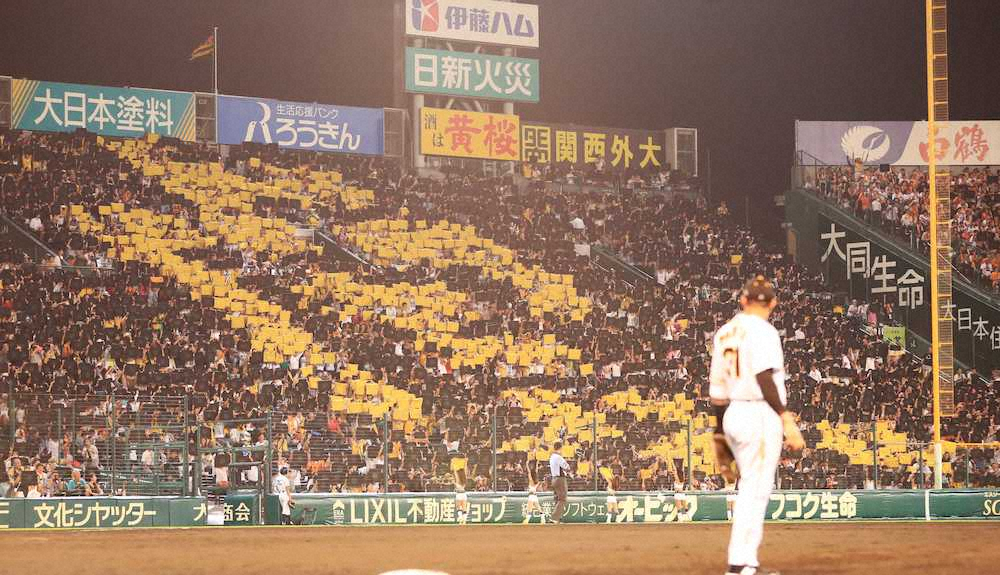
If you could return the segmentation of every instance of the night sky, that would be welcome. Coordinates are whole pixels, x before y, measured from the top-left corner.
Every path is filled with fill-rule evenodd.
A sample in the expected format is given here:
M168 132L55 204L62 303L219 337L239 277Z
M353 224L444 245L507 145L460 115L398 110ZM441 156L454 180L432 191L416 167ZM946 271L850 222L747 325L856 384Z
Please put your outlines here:
M540 50L519 50L520 55L541 58L542 103L518 106L518 113L529 119L631 128L698 127L702 175L706 174L706 149L711 149L713 195L731 200L734 211L742 212L746 195L751 198L751 215L758 230L774 232L780 213L770 199L787 188L793 153L793 120L910 120L926 118L923 0L540 0ZM211 91L211 59L188 62L190 51L208 37L214 24L220 26L220 92L343 105L392 106L393 33L391 0L169 1L0 0L0 74L42 80ZM1000 2L993 0L952 0L949 13L952 119L1000 118L1000 65Z

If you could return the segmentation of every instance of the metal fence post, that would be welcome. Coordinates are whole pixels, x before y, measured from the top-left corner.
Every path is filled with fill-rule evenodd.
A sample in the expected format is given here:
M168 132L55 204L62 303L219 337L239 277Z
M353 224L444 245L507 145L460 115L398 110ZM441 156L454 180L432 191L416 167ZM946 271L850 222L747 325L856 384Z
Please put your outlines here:
M692 435L692 419L687 419L687 457L686 464L687 468L686 479L686 485L688 490L692 490L693 480L693 472L691 464L693 458Z
M59 407L57 411L57 420L56 439L59 443L61 447L63 436L63 412L62 407ZM55 454L52 455L55 456Z
M383 443L384 475L384 485L383 490L385 494L389 494L390 462L391 438L390 426L389 424L391 409L383 416L383 430L384 438Z
M872 434L873 456L873 483L875 488L879 489L879 471L878 450L877 427L877 420L872 420Z
M965 488L970 488L970 483L971 461L971 449L966 448L966 466Z
M110 470L111 472L110 487L111 495L115 495L115 479L117 468L117 422L115 396L113 391L110 396L110 404L111 434L110 432L111 462Z
M491 421L491 475L492 491L497 492L497 421L496 406L494 405Z
M153 443L153 465L152 469L155 495L160 496L160 477L162 472L160 454L160 445Z
M918 448L919 452L919 461L918 465L919 479L919 488L923 490L924 484L924 465L923 444L919 444Z
M273 458L273 427L271 414L270 413L266 419L267 425L267 454L265 480L265 490L266 494L270 494L271 492L272 470Z
M190 472L191 470L189 458L189 439L190 441L188 416L189 412L189 402L188 397L186 394L183 400L183 439L181 456L182 460L181 471L182 469L182 496L189 496L189 483L191 476Z
M14 398L13 387L12 383L8 399L9 432L9 439L11 448L14 445L16 437L16 402Z
M201 455L201 427L197 426L195 432L195 455L194 468L193 472L194 476L192 484L193 495L197 496L201 496L201 478L202 472L201 468L202 464Z
M597 465L598 464L597 457L598 444L597 421L597 413L595 409L593 413L592 424L592 472L594 479L594 491L598 491L598 481L599 471Z

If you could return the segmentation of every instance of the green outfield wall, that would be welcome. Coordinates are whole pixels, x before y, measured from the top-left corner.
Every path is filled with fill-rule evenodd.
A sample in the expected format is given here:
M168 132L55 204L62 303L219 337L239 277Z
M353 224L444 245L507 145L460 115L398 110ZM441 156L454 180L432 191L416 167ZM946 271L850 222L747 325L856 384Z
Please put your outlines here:
M808 491L780 491L773 494L766 514L769 520L843 521L858 520L989 520L1000 519L1000 490L882 490L878 491L816 490ZM70 528L190 527L207 525L208 505L204 497L78 497L72 498L0 499L0 529L15 528L47 529ZM358 494L296 494L292 522L309 525L376 525L453 524L459 522L454 493L376 495ZM618 493L614 509L605 492L571 492L564 521L568 523L660 523L727 520L727 493L687 493L682 499L671 493ZM468 524L542 523L542 518L536 513L526 516L527 493L469 493ZM232 516L227 515L225 525L252 525L258 523L256 496L249 494L227 497L226 505L232 507ZM278 523L278 504L276 496L265 497L266 523ZM546 519L554 506L550 493L538 496Z
M207 500L203 497L67 497L27 499L20 498L0 499L0 529L15 528L53 529L58 528L111 528L185 526L184 527L207 525Z
M873 519L922 520L947 519L1000 519L1000 491L980 490L883 490L877 491L814 490L774 492L766 516L771 520L841 521ZM458 522L455 495L451 493L357 495L345 494L296 494L292 517L295 524L360 525L452 524ZM671 493L618 493L616 509L609 509L607 492L579 492L570 494L564 523L663 523L693 521L727 521L727 494L719 492L686 494L682 503ZM539 523L543 520L536 514L526 517L527 493L469 493L468 523L490 524ZM267 523L278 523L278 504L275 496L267 496L266 507ZM538 497L546 518L554 506L551 494Z

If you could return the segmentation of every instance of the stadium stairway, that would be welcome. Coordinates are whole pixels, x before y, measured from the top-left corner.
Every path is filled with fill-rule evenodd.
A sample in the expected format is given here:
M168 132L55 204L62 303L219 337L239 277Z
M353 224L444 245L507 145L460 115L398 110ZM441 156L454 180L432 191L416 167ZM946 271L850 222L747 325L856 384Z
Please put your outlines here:
M11 245L16 247L36 262L61 260L60 256L27 229L21 226L6 215L0 213L0 238Z

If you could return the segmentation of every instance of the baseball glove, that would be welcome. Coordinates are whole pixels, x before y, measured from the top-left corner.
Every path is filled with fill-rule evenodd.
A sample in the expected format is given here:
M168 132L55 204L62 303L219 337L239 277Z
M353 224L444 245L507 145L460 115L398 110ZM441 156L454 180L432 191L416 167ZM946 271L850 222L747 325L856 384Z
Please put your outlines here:
M734 483L739 477L739 471L735 461L733 453L726 441L724 435L717 432L714 436L714 442L716 458L719 466L721 475L729 483Z

